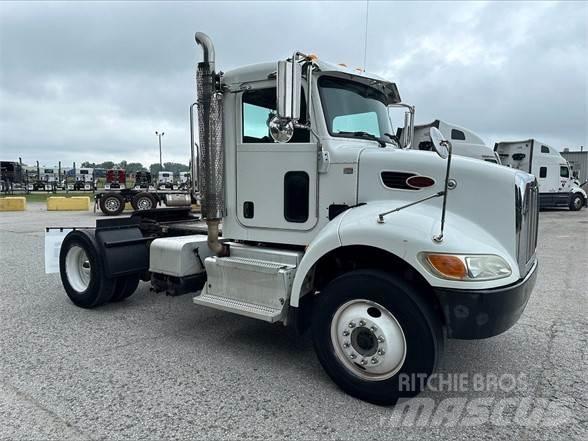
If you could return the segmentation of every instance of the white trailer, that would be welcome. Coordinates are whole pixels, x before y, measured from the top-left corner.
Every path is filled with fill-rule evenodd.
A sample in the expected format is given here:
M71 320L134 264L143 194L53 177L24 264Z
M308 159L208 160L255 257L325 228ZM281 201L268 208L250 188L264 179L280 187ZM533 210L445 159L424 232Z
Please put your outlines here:
M62 283L72 303L87 309L129 297L142 279L151 281L152 289L174 295L192 293L194 303L274 323L278 322L302 332L311 327L318 359L332 380L349 394L377 404L394 404L400 397L417 395L424 379L434 371L446 338L479 339L494 336L513 326L525 308L536 279L537 189L535 177L525 172L451 155L451 142L432 127L432 141L437 154L410 149L410 129L400 149L385 133L392 133L387 108L397 105L406 109L406 127L413 127L414 107L402 103L395 83L374 75L351 70L296 51L289 60L246 66L223 73L216 69L212 42L206 34L196 33L196 41L204 51L197 69L197 84L200 149L191 140L192 158L197 159L199 173L193 168L192 190L200 189L202 220L188 209L166 209L137 212L130 217L98 220L95 229L75 229L62 240L59 261ZM477 195L492 187L492 204ZM419 378L406 386L402 379Z
M432 127L437 128L443 135L447 139L451 141L454 154L482 160L492 163L501 163L498 155L494 152L492 148L485 144L481 137L472 131L463 127L437 119L429 124L419 125L415 125L414 130L414 140L411 146L412 149L421 150L433 150L431 139L429 132Z
M547 208L568 207L573 211L579 210L584 206L588 206L588 198L586 193L579 185L578 181L574 179L568 163L556 149L535 139L528 140L496 143L495 150L500 157L503 165L535 175L538 179L540 208Z

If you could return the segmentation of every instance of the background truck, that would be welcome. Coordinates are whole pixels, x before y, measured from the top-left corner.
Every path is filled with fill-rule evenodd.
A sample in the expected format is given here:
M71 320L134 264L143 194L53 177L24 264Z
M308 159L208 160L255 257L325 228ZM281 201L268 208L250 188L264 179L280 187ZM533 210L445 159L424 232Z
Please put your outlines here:
M522 140L524 141L500 142L495 144L495 150L500 157L503 165L533 174L538 178L539 188L539 200L541 208L555 208L568 207L573 211L577 211L588 204L587 194L579 185L572 175L569 164L556 149L535 139Z
M126 171L121 169L108 169L106 172L105 184L104 187L106 190L113 189L122 189L126 188Z
M72 188L76 191L92 191L96 188L95 184L94 169L92 168L80 168L75 170L75 181Z
M160 189L172 189L174 185L174 176L173 172L165 171L160 171L159 173L158 171L157 188Z
M422 125L416 125L414 128L414 140L410 148L421 150L433 150L432 142L429 134L431 126L437 128L443 135L447 139L451 141L453 150L453 154L469 157L486 161L492 163L500 163L500 159L493 149L485 144L481 137L468 129L437 119L431 123Z
M0 192L9 193L26 189L26 177L21 163L14 161L0 161Z
M204 33L196 33L196 41L203 49L203 60L197 65L197 105L200 148L191 139L193 169L192 190L200 190L202 219L185 208L138 211L129 217L97 220L95 229L77 228L66 235L60 247L59 265L63 287L73 303L85 309L124 299L134 293L140 280L150 281L153 290L173 295L191 293L196 304L288 326L301 332L311 327L315 350L324 369L337 385L351 395L378 404L394 404L400 397L417 395L424 379L434 371L446 338L480 339L499 334L514 325L524 309L536 279L537 189L535 177L525 172L451 155L451 143L434 127L430 134L436 154L410 149L415 107L402 103L396 84L375 75L354 71L296 51L288 60L245 66L223 73L216 69L213 43ZM400 149L387 133L394 133L387 114L390 107L406 108L406 129ZM488 188L493 189L491 202L477 195ZM418 375L419 382L402 383Z
M146 171L137 171L135 174L135 179L134 188L137 189L148 189L153 186L152 185L151 180L151 176L150 172Z

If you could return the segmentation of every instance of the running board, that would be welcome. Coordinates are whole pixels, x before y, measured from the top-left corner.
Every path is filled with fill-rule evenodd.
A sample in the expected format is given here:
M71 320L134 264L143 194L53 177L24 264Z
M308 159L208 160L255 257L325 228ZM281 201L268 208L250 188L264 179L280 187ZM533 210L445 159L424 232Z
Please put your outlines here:
M276 309L244 302L215 295L207 294L202 294L193 298L193 303L217 309L242 315L272 323L279 321L282 315L282 308Z
M230 244L231 255L227 257L210 256L205 259L207 281L201 295L194 297L194 303L254 318L273 323L284 320L287 312L292 286L297 266L302 256L301 252L255 247L238 244Z

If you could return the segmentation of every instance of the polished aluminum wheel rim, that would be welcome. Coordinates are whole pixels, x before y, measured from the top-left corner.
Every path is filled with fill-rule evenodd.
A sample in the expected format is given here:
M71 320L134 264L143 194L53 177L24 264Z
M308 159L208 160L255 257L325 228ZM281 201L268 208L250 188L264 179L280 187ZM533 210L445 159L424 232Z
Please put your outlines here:
M139 210L144 210L151 209L153 205L151 200L150 199L146 197L141 197L137 202L137 206Z
M74 290L78 292L84 292L89 286L91 278L91 268L89 260L83 248L79 246L75 245L68 250L65 261L65 269L67 278L69 283Z
M335 313L332 320L330 329L331 341L337 357L343 366L354 375L364 380L375 381L380 381L390 378L400 370L406 357L406 341L404 333L400 325L392 313L377 303L363 299L356 299L341 305Z
M108 198L105 202L105 207L106 207L108 211L113 211L111 212L117 211L120 207L120 202L117 198L111 197L112 198Z

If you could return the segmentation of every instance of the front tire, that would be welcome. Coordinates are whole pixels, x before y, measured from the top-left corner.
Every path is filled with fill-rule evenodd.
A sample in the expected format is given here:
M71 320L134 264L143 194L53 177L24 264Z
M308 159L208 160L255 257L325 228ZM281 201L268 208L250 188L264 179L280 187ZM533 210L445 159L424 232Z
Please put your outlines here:
M400 397L410 397L419 393L424 380L433 372L442 351L443 333L441 322L432 307L424 301L416 288L397 276L374 270L359 270L342 275L331 282L319 295L315 306L312 326L315 351L325 371L342 390L355 397L378 405L394 405Z
M581 193L576 193L572 195L572 196L569 207L571 211L580 211L584 204L584 199Z
M93 308L108 302L113 296L116 280L105 277L103 265L98 252L93 230L74 230L65 237L60 250L60 269L61 281L70 300L76 305L83 308Z

